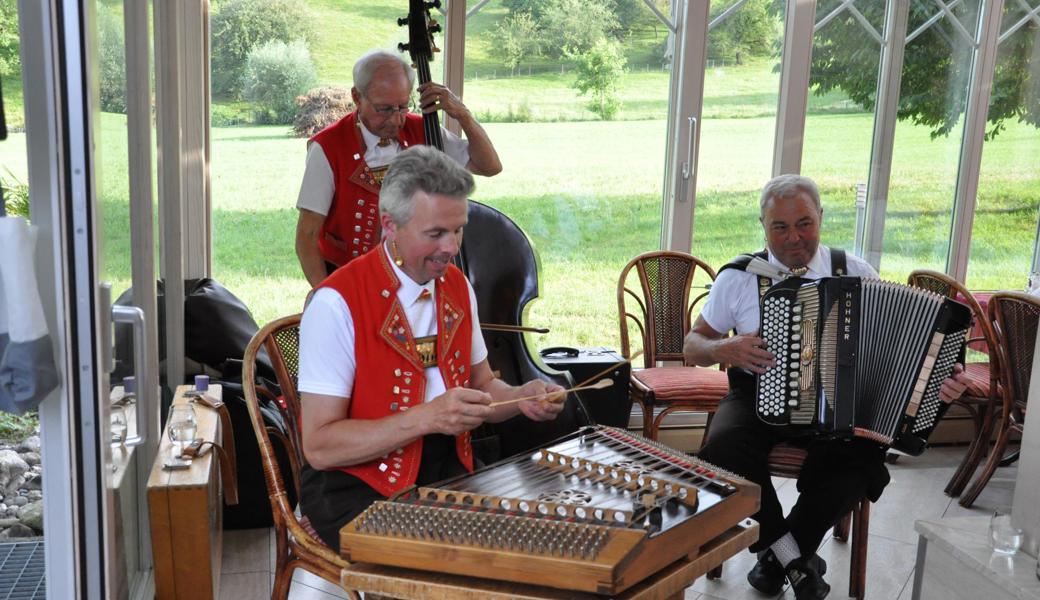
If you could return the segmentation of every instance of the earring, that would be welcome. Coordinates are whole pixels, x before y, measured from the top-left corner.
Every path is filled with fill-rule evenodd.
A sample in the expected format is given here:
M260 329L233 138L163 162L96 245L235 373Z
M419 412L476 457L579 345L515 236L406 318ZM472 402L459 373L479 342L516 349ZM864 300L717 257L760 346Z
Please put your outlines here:
M398 251L397 245L395 240L391 240L390 244L391 248L391 252L393 259L394 264L399 267L402 267L404 263L403 259L399 256Z

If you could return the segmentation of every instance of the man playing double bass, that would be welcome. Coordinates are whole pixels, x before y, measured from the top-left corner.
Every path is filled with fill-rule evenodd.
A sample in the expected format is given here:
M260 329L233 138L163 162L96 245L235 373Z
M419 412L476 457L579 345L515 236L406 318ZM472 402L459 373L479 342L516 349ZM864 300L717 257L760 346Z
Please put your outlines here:
M308 282L314 287L334 270L378 245L380 238L378 196L382 178L391 159L404 148L426 143L421 116L410 112L409 104L416 77L413 68L398 55L385 50L374 50L363 55L354 66L352 94L355 110L309 139L305 171L297 204L299 212L295 243L296 253ZM486 133L463 103L447 87L431 82L419 86L419 104L424 114L440 110L460 123L465 140L443 129L444 151L473 174L493 176L503 169L498 155Z

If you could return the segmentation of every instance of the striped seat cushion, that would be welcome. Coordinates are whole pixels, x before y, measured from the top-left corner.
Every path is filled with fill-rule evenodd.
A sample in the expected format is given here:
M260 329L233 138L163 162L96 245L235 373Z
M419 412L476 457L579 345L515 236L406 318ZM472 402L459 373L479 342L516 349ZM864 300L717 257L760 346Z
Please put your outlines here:
M967 385L967 389L966 393L971 396L985 398L989 396L990 382L990 367L988 362L982 362L980 363L966 363L964 372L970 381Z
M728 379L726 373L717 369L681 366L683 367L658 367L639 370L632 373L632 377L652 391L657 402L666 404L678 402L691 403L717 403L728 391Z
M313 526L310 520L306 515L302 515L298 520L302 528L316 541L320 543L324 543L316 530Z
M780 443L773 446L768 459L769 468L772 475L793 478L798 478L807 455L806 449L784 443Z

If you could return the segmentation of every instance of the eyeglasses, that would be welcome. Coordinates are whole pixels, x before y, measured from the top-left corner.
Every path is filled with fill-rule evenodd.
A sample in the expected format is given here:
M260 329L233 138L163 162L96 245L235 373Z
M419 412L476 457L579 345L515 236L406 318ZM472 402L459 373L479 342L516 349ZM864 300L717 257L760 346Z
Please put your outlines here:
M381 106L373 105L372 108L377 114L383 117L389 117L397 114L404 115L408 114L411 110L411 105L394 106L392 105L386 106Z

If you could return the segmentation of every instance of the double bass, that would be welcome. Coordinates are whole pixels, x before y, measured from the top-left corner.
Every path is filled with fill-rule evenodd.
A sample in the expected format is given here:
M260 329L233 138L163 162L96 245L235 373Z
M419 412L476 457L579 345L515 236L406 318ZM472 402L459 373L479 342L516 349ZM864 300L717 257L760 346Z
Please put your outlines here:
M551 369L529 351L524 334L531 332L544 333L548 330L523 326L525 308L538 294L537 258L526 234L505 214L480 202L469 200L468 219L460 252L455 262L472 284L477 301L482 331L488 351L488 362L503 381L515 386L537 378L569 388L572 382L569 374ZM487 424L474 433L474 449L486 463L541 445L592 422L578 394L572 393L568 397L566 406L554 422L534 423L521 416L496 424ZM398 20L398 25L409 27L409 42L397 45L401 51L409 53L421 84L431 82L430 64L435 50L432 34L441 31L440 25L430 18L429 9L440 7L440 1L409 0L409 16ZM427 144L443 150L443 141L437 111L423 114L424 132Z

